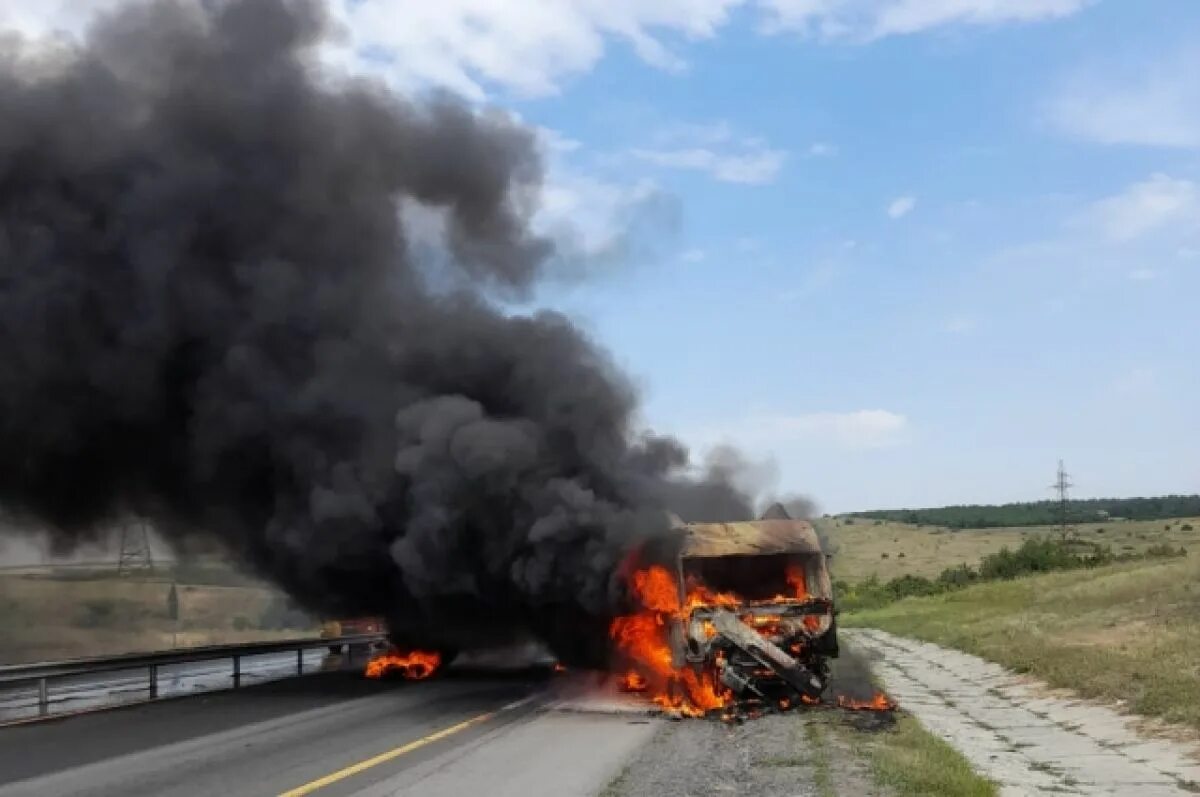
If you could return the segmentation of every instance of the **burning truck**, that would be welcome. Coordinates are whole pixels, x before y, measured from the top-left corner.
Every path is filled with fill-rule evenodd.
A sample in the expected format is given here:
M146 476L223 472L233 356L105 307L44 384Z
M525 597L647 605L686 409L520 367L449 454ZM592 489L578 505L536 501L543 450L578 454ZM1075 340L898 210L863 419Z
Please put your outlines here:
M613 618L607 629L612 669L619 674L623 690L644 693L670 713L688 716L753 714L820 702L829 680L829 660L839 655L831 582L820 542L810 522L791 519L781 505L775 505L758 521L689 524L673 518L674 532L633 553L621 574L628 588L630 612ZM454 658L457 651L422 635L422 645L405 644L412 637L392 631L394 649L370 662L368 675L399 674L409 678L425 678Z
M774 505L759 521L677 524L676 554L645 566L631 565L626 577L639 611L613 619L609 632L618 655L628 669L623 679L626 690L647 692L666 709L695 717L716 710L784 710L800 704L819 702L828 682L828 660L838 655L837 632L830 578L820 542L810 522L790 519L782 506Z

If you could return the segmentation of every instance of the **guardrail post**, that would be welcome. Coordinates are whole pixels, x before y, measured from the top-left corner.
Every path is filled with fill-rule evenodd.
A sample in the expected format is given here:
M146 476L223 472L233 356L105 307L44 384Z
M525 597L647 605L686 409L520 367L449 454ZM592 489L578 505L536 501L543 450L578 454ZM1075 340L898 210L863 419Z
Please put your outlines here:
M147 655L131 654L25 665L0 665L0 687L7 688L11 684L21 684L24 690L35 684L38 717L52 716L49 682L54 679L103 673L122 672L136 681L136 672L144 670L147 676L147 700L160 698L161 667L200 661L213 662L228 660L232 661L232 689L242 687L242 658L249 656L281 656L290 650L296 653L296 676L306 675L305 653L325 646L336 647L346 650L344 662L351 661L366 653L369 657L371 646L386 641L384 636L363 634L331 638L213 646L194 651L179 651L152 653Z

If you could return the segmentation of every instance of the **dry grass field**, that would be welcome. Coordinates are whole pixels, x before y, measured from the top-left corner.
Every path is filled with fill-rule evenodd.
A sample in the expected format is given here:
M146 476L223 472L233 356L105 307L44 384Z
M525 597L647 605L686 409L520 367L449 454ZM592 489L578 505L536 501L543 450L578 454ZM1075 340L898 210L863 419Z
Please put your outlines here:
M830 563L834 578L856 583L876 574L882 581L907 574L936 578L945 568L962 564L977 565L981 558L1004 547L1015 548L1026 538L1056 534L1057 528L1046 526L953 530L944 528L856 518L822 518L814 522L836 549ZM1074 525L1078 539L1109 545L1115 554L1138 553L1152 546L1164 543L1200 552L1200 518L1153 521L1111 521Z
M315 628L289 606L281 593L265 586L246 584L232 586L181 583L177 585L178 620L171 618L169 601L170 581L145 578L121 578L112 574L41 570L33 572L0 572L0 664L8 664L180 647L305 636L315 633Z

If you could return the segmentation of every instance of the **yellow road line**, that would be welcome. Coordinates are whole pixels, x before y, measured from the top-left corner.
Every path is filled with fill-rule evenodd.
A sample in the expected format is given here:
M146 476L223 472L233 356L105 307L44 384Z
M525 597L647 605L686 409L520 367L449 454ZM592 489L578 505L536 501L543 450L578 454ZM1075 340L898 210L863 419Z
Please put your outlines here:
M373 757L352 765L283 793L278 797L302 797L337 782L394 759L491 719L503 711L509 710L529 702L530 697L507 705L497 711L488 712L474 717Z

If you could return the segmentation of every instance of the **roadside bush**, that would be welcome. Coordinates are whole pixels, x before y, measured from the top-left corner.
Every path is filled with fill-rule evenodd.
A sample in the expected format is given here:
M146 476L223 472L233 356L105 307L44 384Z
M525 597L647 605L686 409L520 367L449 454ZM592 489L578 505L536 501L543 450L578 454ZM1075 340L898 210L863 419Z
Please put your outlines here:
M1182 547L1176 549L1167 543L1160 543L1146 549L1142 555L1146 558L1170 558L1186 556L1186 549Z
M948 568L942 571L937 580L941 584L948 588L953 588L965 586L979 580L979 574L975 569L964 563L956 567Z
M893 599L901 599L907 597L934 595L945 591L942 585L923 577L911 575L904 575L891 580L886 584L885 589Z
M980 577L985 580L1009 580L1025 574L1067 569L1080 566L1079 557L1069 552L1063 544L1055 541L1031 538L1026 540L1017 549L1012 550L1005 546L995 553L984 556L980 563L979 570Z
M839 608L849 611L878 608L904 598L941 594L949 589L946 585L920 576L903 575L882 584L875 575L856 585L845 585L845 589L839 591L836 597Z
M1188 523L1183 524L1179 527L1183 531L1187 531L1189 532L1194 530L1193 526Z
M851 611L878 608L890 603L893 599L880 582L877 576L873 575L867 579L854 585L848 585L836 595L836 604L840 610Z
M1187 551L1163 544L1149 549L1143 555L1131 554L1115 555L1111 547L1090 541L1028 538L1016 550L1005 547L995 553L983 557L977 570L965 564L946 569L934 580L912 575L904 575L882 584L875 576L857 585L843 584L843 589L839 590L839 605L848 611L876 608L901 598L942 594L985 580L1009 580L1028 574L1092 567L1149 556L1183 556ZM889 558L884 552L880 557Z
M79 628L89 629L114 627L117 619L116 602L110 599L95 599L86 601L82 605L82 611L74 620L74 625Z

